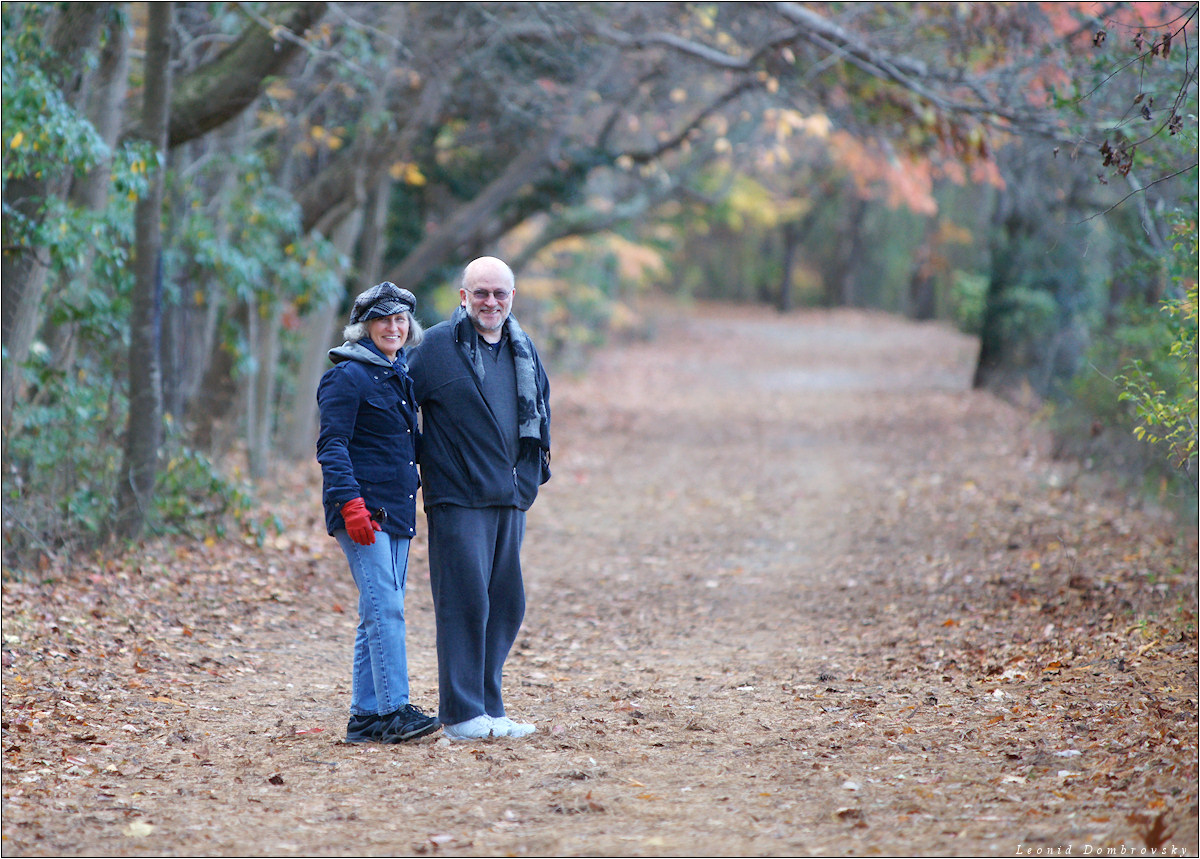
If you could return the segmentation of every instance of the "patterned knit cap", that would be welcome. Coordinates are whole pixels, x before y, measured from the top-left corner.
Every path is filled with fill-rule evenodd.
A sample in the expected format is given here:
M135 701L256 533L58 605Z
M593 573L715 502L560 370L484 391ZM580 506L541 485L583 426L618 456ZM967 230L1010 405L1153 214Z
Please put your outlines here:
M415 297L410 291L398 287L393 283L385 281L368 289L356 297L350 316L350 324L364 322L372 318L387 316L404 311L414 313L416 304Z

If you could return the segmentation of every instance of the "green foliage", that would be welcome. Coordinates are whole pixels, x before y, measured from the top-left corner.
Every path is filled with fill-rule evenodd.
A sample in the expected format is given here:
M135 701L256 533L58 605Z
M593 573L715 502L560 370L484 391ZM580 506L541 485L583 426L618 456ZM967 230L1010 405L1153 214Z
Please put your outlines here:
M9 5L4 6L3 83L0 99L3 121L3 180L7 189L15 182L25 182L32 188L49 188L85 173L107 160L110 164L113 188L107 209L97 212L86 212L58 195L23 199L19 208L8 204L7 194L3 217L3 237L7 254L19 249L36 252L57 274L77 274L86 260L97 254L108 262L109 275L126 268L126 246L133 202L146 186L148 156L146 148L130 145L111 153L91 124L65 102L60 91L42 67L52 63L35 28L11 26Z
M3 481L6 567L15 570L36 562L36 557L96 544L107 532L120 463L127 408L125 377L132 278L133 212L153 163L145 147L131 144L110 152L89 122L66 103L46 68L53 68L54 58L44 54L38 4L23 4L24 17L14 23L13 3L3 10L3 177L7 190L19 182L48 193L3 210L5 248L32 251L51 268L44 325L21 371L27 394L14 403ZM218 235L202 175L177 184L185 217L170 230L178 242L167 249L165 269L195 275L194 282L218 284L226 303L239 301L273 314L290 299L302 306L341 292L337 269L344 263L327 240L302 234L296 203L272 187L258 155L243 157L235 189L222 214L228 232ZM224 477L206 457L189 448L169 426L149 528L191 534L223 529L231 520L252 531L247 486ZM103 165L110 171L105 206L93 211L73 205L62 191L70 180ZM184 296L168 277L166 300L199 303L215 299L202 291Z
M1004 291L996 321L999 337L1004 342L1012 344L1025 344L1031 347L1048 337L1053 330L1058 308L1053 292L1042 285L1025 282Z
M3 476L6 517L6 554L11 563L13 550L57 548L76 538L97 538L111 509L111 494L119 461L118 437L124 408L121 395L111 388L95 384L95 378L112 378L102 369L87 361L67 372L54 367L49 350L43 346L36 348L25 370L31 383L30 395L15 411L9 442L10 467Z
M83 357L67 370L58 368L48 347L39 343L25 369L30 395L15 407L3 488L5 515L4 555L7 571L31 566L40 554L52 555L97 544L106 536L121 462L121 444L127 406L125 392L114 369L93 357ZM258 527L249 517L249 494L246 486L223 477L210 461L172 436L164 447L155 504L147 524L154 530L196 535L210 531L220 534L231 519L252 532Z
M221 182L205 175L172 180L172 189L179 198L183 217L172 226L173 243L166 251L166 269L181 273L177 281L168 282L170 301L201 307L213 301L225 307L249 305L261 316L280 313L290 300L301 314L310 306L322 306L340 296L343 286L339 272L346 264L331 243L320 236L303 234L297 203L271 182L260 154L251 152L235 157L233 190L227 198L210 200L206 189ZM222 339L236 350L236 370L245 374L252 354L247 343L248 332L237 314L224 314ZM213 171L229 171L228 158L222 164L210 166ZM193 290L189 295L179 293L180 282Z
M3 138L3 174L6 182L13 177L35 177L43 180L85 171L105 155L106 148L93 127L66 104L60 90L45 69L54 67L54 58L48 53L41 29L30 25L30 19L36 20L42 8L37 4L3 4L3 85L0 91L4 129ZM24 20L13 20L20 15L26 16Z
M1139 423L1132 431L1136 437L1151 444L1161 444L1180 468L1192 467L1197 458L1197 403L1200 396L1200 379L1197 374L1197 316L1198 298L1195 272L1200 261L1194 222L1181 221L1177 230L1180 239L1172 247L1172 269L1188 271L1189 275L1175 274L1176 283L1189 278L1185 297L1166 299L1161 309L1165 321L1154 325L1155 341L1146 358L1133 358L1116 381L1123 387L1118 399L1133 404Z
M951 312L958 328L967 333L978 334L981 329L987 294L988 280L986 275L959 270L955 270L952 275L951 292Z
M158 530L199 538L211 532L220 537L225 536L227 522L231 519L253 533L262 529L250 514L253 497L251 488L247 483L231 479L222 473L207 456L186 446L181 439L175 438L163 448L161 467L157 475L153 521Z
M1061 450L1117 474L1135 478L1141 485L1188 516L1194 516L1196 501L1196 403L1197 395L1196 242L1194 214L1180 224L1179 240L1166 260L1140 259L1115 277L1161 284L1164 267L1185 292L1167 300L1159 307L1149 305L1144 297L1147 287L1134 291L1135 297L1116 308L1102 336L1094 338L1087 355L1086 369L1073 379L1066 396L1054 405L1051 423Z

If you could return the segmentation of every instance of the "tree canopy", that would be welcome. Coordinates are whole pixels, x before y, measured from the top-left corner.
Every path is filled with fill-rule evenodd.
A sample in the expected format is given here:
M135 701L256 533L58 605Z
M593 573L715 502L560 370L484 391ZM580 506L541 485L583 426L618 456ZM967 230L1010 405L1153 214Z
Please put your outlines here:
M142 491L128 535L142 524L189 529L238 504L240 489L212 462L242 450L250 476L263 474L273 459L311 455L313 391L349 296L385 278L417 291L426 320L435 320L451 272L477 253L503 252L532 287L526 311L564 351L636 316L631 297L648 286L744 300L857 304L963 322L981 332L980 384L1008 384L1016 374L1047 394L1073 376L1095 338L1134 305L1181 297L1188 286L1167 274L1177 248L1171 224L1195 231L1196 3L816 4L259 3L171 5L165 67L153 65L154 4L9 3L3 7L3 292L5 489L20 548L48 552L74 534L103 537L112 507L132 478L130 439L141 432L157 492ZM160 395L161 409L135 403L148 384ZM162 116L165 143L146 133L150 116ZM164 85L164 110L152 115L150 94Z

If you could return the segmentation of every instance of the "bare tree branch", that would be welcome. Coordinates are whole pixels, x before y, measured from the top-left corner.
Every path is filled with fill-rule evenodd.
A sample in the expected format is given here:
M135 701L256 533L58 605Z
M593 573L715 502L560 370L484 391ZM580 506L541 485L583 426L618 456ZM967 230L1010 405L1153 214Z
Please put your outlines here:
M280 33L302 34L322 18L328 4L323 2L289 4L273 7L275 22L270 28L256 22L245 31L239 39L211 62L180 77L172 99L169 138L169 146L174 147L198 137L232 119L248 107L261 94L269 77L281 71L303 48L303 39L280 38Z

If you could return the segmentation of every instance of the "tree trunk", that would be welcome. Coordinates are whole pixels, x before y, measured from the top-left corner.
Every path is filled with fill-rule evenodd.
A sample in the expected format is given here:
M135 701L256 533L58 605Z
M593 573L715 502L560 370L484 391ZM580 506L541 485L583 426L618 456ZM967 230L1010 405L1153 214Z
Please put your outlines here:
M251 478L260 479L267 476L271 459L271 433L275 411L281 318L281 314L274 307L265 314L256 306L250 308L251 330L256 332L249 342L255 355L255 369L248 386L247 440L248 468Z
M190 436L196 448L215 456L232 437L232 433L226 430L224 424L236 405L237 389L234 379L235 357L231 348L220 338L213 337L210 341L210 353L206 363L206 368L196 396L185 410L191 430Z
M386 244L386 231L387 217L393 185L386 173L381 178L371 184L365 207L356 269L364 279L363 288L379 282L382 278L383 261Z
M122 474L117 488L115 525L117 535L125 539L135 539L143 529L153 499L157 462L162 432L162 406L160 349L162 276L162 243L161 226L171 85L170 42L175 4L165 1L148 6L148 20L142 136L152 144L162 161L151 177L147 195L137 203L135 218L136 233L128 377L129 389L129 409Z
M926 223L926 227L923 238L915 253L909 283L908 307L911 318L921 321L933 320L936 316L936 279L942 267L938 264L939 252L937 246L938 218L929 218Z
M124 106L128 87L131 34L128 3L112 4L104 20L105 39L96 72L87 86L88 94L85 106L88 118L109 149L116 149L124 119ZM73 202L97 212L106 205L111 175L111 157L90 171L72 187L71 195Z
M173 330L170 345L171 364L176 368L176 377L165 388L176 414L185 415L188 435L197 448L216 456L223 452L223 445L234 437L223 424L225 418L236 412L237 404L233 354L220 336L220 325L227 314L237 315L243 311L239 306L228 307L224 287L213 272L186 270L179 273L181 292L195 291L203 295L202 307L194 300L185 300L168 310L168 328ZM219 245L233 241L226 207L238 181L237 163L226 159L213 183L212 201L208 204L212 212L214 236ZM244 113L240 119L215 136L229 138L221 141L197 141L173 151L185 164L200 158L205 147L239 150L247 147L246 135L253 118ZM280 149L287 152L291 146L286 144ZM192 148L199 150L190 158Z
M794 306L794 269L797 256L817 221L817 209L813 206L800 221L790 221L784 225L784 253L782 277L778 301L778 309L782 312L790 311Z
M843 229L842 238L843 255L839 267L840 287L839 291L840 305L847 307L859 307L862 303L862 297L859 293L857 279L858 265L865 236L863 228L863 223L867 209L866 202L862 200L855 200L849 224Z

